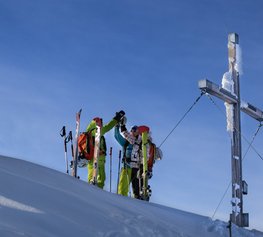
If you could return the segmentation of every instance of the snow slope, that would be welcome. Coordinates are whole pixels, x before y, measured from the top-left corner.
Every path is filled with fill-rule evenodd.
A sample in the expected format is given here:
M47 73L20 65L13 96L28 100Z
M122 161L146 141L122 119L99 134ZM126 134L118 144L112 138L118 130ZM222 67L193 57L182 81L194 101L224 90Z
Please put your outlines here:
M159 205L120 196L101 190L82 181L54 170L25 161L7 157L0 156L0 237L14 237L18 236L35 237L73 236L80 237L84 236L101 237L131 236L172 237L194 237L199 236L206 237L214 237L229 236L228 230L225 223L220 221L213 221L209 218L166 207ZM233 226L233 236L246 237L263 237L263 233L247 230Z

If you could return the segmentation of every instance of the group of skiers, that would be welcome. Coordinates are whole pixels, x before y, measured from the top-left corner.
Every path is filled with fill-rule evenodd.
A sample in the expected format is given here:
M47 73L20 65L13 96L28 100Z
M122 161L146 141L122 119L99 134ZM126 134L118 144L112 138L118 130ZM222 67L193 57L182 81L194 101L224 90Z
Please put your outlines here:
M123 157L122 160L123 166L121 170L120 175L117 193L124 196L128 196L130 183L132 184L133 198L149 200L151 191L148 185L148 181L152 176L152 169L155 159L160 159L160 152L153 142L149 133L149 128L145 126L133 126L130 131L127 130L125 112L122 110L117 112L113 119L106 124L103 124L102 118L96 117L91 121L86 130L86 134L90 133L94 143L97 129L100 128L100 134L99 151L97 157L97 163L94 167L94 155L87 160L88 178L88 182L94 184L94 170L96 167L96 185L103 189L106 177L105 172L106 153L107 149L106 142L104 136L109 131L114 128L114 136L117 142L121 145ZM147 163L145 163L144 155L147 156ZM85 157L80 155L79 158L86 159ZM86 147L87 145L90 142L86 141ZM148 190L144 190L144 196L143 193L143 188ZM85 148L86 150L91 148Z

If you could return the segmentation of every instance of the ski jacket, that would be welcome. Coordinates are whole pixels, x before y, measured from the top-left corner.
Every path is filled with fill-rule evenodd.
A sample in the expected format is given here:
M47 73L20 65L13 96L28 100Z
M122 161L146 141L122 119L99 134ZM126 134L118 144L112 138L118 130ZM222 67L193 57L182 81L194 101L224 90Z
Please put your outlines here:
M104 136L104 134L111 130L114 126L118 123L117 120L113 119L112 120L101 128L101 132L100 147L100 155L106 155L106 142ZM88 126L87 125L86 132L92 131L92 135L94 138L96 134L97 124L96 126L96 121L92 120Z
M109 131L118 123L117 120L113 119L112 120L101 128L101 136L102 136ZM88 125L86 130L87 132L93 130L92 132L92 136L95 136L96 132L96 130L97 126L95 121L93 120L92 120L89 125Z
M132 149L132 144L129 143L121 134L119 130L119 128L117 125L114 130L114 136L117 141L123 148L123 153L124 153L126 158L130 158L131 157Z
M123 132L124 139L125 138L131 145L132 143L131 161L130 166L131 164L131 168L140 168L140 163L141 165L143 161L142 150L142 139L141 135L138 135L138 137L134 137L131 133L130 134L127 130Z

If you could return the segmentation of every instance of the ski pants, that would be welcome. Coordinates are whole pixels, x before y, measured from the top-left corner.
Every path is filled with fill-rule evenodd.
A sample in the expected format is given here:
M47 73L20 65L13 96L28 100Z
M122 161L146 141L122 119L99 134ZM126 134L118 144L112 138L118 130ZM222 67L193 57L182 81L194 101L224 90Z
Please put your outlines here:
M132 186L134 198L139 199L140 199L140 192L142 184L142 179L141 177L142 169L136 168L132 168L131 177ZM140 176L139 174L140 171Z
M121 170L120 178L118 186L118 194L125 196L128 196L129 188L131 180L131 173L132 169L129 167L123 167Z
M98 157L98 165L97 182L97 186L102 189L103 189L106 177L105 170L105 165L106 159L105 155L103 155ZM93 179L93 159L89 161L87 166L88 172L88 183L92 183Z

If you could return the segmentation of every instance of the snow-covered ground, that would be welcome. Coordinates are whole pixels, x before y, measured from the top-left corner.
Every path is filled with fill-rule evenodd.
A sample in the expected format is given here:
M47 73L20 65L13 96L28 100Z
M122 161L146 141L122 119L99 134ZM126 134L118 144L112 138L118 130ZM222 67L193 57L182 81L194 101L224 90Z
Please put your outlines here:
M180 237L214 237L229 236L229 230L226 228L227 224L221 221L212 221L210 218L170 208L163 206L116 195L99 189L84 182L67 175L51 169L21 160L0 156L0 237L15 237L19 236L34 237L67 237L101 236L110 237L123 236ZM232 231L232 236L239 237L263 237L263 233L255 231L251 231L233 226Z

